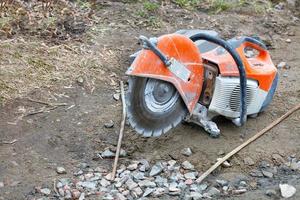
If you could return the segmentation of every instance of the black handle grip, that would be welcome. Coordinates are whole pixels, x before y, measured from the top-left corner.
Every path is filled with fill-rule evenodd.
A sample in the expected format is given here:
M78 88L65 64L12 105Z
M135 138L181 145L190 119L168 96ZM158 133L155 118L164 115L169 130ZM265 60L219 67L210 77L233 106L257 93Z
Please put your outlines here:
M169 59L152 43L148 38L144 36L140 36L139 39L142 41L144 48L148 48L149 49L158 56L163 63L167 66L169 66L171 63Z
M218 37L213 36L203 33L198 33L196 34L191 36L190 39L194 42L198 40L206 40L210 42L214 43L220 46L221 46L230 53L234 60L237 65L240 76L240 99L241 103L240 116L240 125L242 125L246 122L247 118L247 114L246 95L246 74L243 63L239 55L236 51L234 47L228 42Z

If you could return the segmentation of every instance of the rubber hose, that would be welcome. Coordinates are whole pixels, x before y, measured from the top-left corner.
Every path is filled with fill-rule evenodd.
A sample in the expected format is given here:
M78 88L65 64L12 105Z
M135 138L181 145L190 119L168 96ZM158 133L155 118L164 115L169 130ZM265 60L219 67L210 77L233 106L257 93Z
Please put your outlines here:
M216 37L203 33L199 33L190 37L190 39L194 42L198 40L205 40L216 44L223 47L226 51L230 53L234 60L238 68L239 73L240 77L240 100L241 104L240 115L240 125L242 125L246 122L247 118L247 113L246 94L246 74L243 63L239 55L233 47L226 41L218 37Z
M151 42L148 38L144 36L140 36L139 38L143 43L143 45L147 48L148 48L158 56L163 63L167 66L169 66L171 63L167 57Z

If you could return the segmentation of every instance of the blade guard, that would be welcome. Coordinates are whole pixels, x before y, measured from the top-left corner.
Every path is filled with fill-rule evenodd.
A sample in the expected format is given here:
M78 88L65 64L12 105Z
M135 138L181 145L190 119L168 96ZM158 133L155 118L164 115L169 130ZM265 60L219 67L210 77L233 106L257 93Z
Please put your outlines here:
M156 47L165 55L171 60L175 61L177 64L179 63L185 67L190 71L190 76L186 81L180 77L180 71L173 74L174 70L171 71L161 60L161 59L150 50L144 49L140 52L126 73L127 75L152 78L163 80L169 82L173 84L180 94L190 113L193 111L198 100L202 90L204 71L202 60L200 53L196 45L187 37L182 35L176 34L169 34L161 36L157 40ZM182 71L186 71L185 69Z

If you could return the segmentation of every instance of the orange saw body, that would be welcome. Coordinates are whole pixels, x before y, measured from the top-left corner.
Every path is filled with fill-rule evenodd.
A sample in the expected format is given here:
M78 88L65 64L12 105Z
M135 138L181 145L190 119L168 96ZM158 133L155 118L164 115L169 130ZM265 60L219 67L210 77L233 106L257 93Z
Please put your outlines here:
M126 96L129 122L136 131L146 137L163 135L182 121L192 122L201 126L213 137L219 136L220 131L213 120L216 115L221 115L232 120L234 124L241 126L246 122L247 116L255 116L266 108L272 100L278 81L277 71L264 44L256 38L248 37L234 38L226 41L218 37L217 33L213 31L191 30L182 30L173 34L169 34L156 38L140 37L143 49L132 55L132 63L126 74L130 76L129 83L129 88ZM247 55L247 51L254 55Z

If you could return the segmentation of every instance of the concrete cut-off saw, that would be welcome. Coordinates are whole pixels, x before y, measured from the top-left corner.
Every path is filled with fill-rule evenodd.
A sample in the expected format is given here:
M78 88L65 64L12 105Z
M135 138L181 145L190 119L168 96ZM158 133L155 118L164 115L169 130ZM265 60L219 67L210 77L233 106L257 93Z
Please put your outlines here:
M126 73L129 77L129 87L126 94L127 116L130 124L138 133L146 137L159 136L166 133L183 121L195 123L199 125L213 137L219 137L220 131L213 118L220 115L230 119L236 126L242 126L247 121L247 116L255 117L269 105L274 95L278 80L277 70L272 61L266 47L258 37L237 37L226 41L220 38L215 31L201 30L180 30L173 34L168 34L158 37L148 38L144 36L139 37L143 49L131 55L131 65Z

